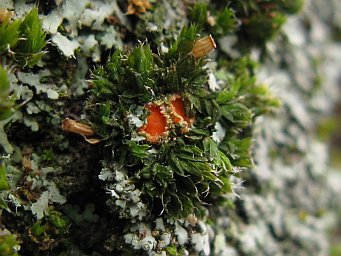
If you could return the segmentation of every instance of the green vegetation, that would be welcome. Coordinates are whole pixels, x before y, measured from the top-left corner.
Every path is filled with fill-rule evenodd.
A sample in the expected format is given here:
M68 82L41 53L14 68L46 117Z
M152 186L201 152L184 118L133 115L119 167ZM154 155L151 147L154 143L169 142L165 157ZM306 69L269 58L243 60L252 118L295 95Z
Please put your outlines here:
M237 169L251 166L252 162L249 154L251 143L250 135L247 131L252 124L252 118L270 108L277 105L278 101L272 98L264 87L258 86L253 75L253 66L246 58L227 64L223 71L230 75L222 89L213 91L207 84L207 71L204 67L207 62L205 58L195 59L191 52L199 31L194 26L182 31L177 40L170 47L168 53L157 55L152 53L148 45L140 45L129 52L116 51L106 66L95 71L92 92L94 96L88 103L87 113L96 132L104 139L109 151L115 152L115 160L105 159L103 169L113 165L126 166L129 178L136 188L142 191L142 200L151 211L147 216L161 212L167 217L175 218L184 217L193 212L200 216L205 204L213 204L225 197L225 195L232 192L231 176L236 175ZM147 115L145 107L150 102L167 102L172 95L179 95L184 104L187 115L195 119L193 126L186 132L181 132L181 124L176 126L165 141L153 146L142 138L136 139L139 134L139 126L130 121L132 115L144 124ZM217 123L221 124L226 130L221 142L212 139Z
M282 105L289 108L271 93L267 85L258 81L257 70L264 63L258 63L252 54L255 48L262 55L267 43L281 33L281 29L288 16L296 13L302 8L303 0L289 1L282 0L260 1L247 0L229 1L116 1L95 1L81 0L76 4L69 0L64 0L62 5L55 1L40 1L37 7L29 10L24 14L7 15L0 25L0 206L1 212L0 255L78 255L211 255L223 253L217 249L225 246L248 256L253 252L245 252L238 231L243 230L258 239L266 232L287 244L299 244L296 239L288 242L281 231L287 223L265 223L263 227L254 226L248 231L248 221L263 211L272 216L277 208L277 198L271 194L273 205L262 204L263 195L274 186L282 196L281 186L291 178L283 174L283 182L272 182L270 175L260 177L248 171L258 159L253 159L254 137L255 121L262 115L275 113ZM283 128L283 137L277 138L269 132L263 135L271 142L268 150L267 140L262 147L265 161L260 163L271 171L273 160L286 150L296 149L295 132L305 132L291 111L296 113L293 106L283 122L296 123L289 127L271 123L278 131ZM238 187L245 179L255 196L238 205ZM142 12L127 16L124 8L138 3L151 7ZM62 126L67 119L78 129L86 129L85 133L73 134ZM304 208L300 225L314 216ZM322 135L333 126L327 123L322 129ZM290 161L306 160L295 155ZM310 145L302 134L300 141ZM306 110L298 107L298 116ZM288 137L293 145L284 145ZM221 215L228 217L221 223ZM298 104L296 98L288 100ZM283 164L284 173L289 168Z
M39 18L38 13L38 9L34 8L22 19L17 19L12 21L9 15L0 25L0 56L5 55L17 62L21 67L26 67L31 68L37 64L41 58L45 53L43 50L46 44L45 38L46 36L42 28L42 24Z

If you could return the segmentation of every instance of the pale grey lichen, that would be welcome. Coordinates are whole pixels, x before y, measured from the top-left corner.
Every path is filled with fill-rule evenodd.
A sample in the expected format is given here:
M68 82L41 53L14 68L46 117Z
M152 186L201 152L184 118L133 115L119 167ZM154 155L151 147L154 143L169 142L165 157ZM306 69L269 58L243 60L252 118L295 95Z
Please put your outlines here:
M114 209L118 212L120 217L126 219L131 219L133 222L138 220L140 221L146 216L147 212L147 206L142 202L140 197L141 193L140 189L135 188L135 186L128 176L125 167L121 166L117 163L110 166L112 167L107 166L103 168L99 175L99 179L104 181L108 181L105 186L105 190L106 189L111 198L108 200L108 204Z
M226 130L218 121L215 126L215 130L217 131L213 132L212 137L213 140L219 143L220 142L222 141L225 136Z
M203 256L209 256L210 254L210 243L209 238L205 224L199 224L201 228L201 233L191 233L190 236L190 240L193 247L193 250Z
M48 16L43 19L43 26L46 31L52 35L52 41L67 58L75 56L75 52L79 47L85 55L91 57L93 61L98 62L100 59L102 48L106 49L121 48L123 44L119 33L115 27L107 22L105 21L112 15L116 15L120 21L122 23L129 28L130 24L128 20L118 6L116 1L108 2L98 1L83 0L79 1L65 1L65 3L58 5L56 9L51 12ZM67 36L60 33L59 29L62 25L67 32ZM83 29L90 29L93 34L83 33Z
M140 222L135 224L130 227L129 232L124 235L124 241L136 250L143 250L147 252L149 256L165 255L167 246L177 246L183 248L182 252L186 255L199 255L206 256L210 255L210 238L209 231L210 229L205 222L198 220L194 223L191 224L188 220L167 220L166 224L162 218L158 218L154 223L150 223ZM193 218L193 216L189 216L189 218ZM184 249L186 248L191 248L188 250Z
M184 228L177 222L176 221L175 226L174 232L180 245L184 245L184 244L188 243L188 234L185 228Z
M55 124L60 122L60 117L56 115L52 108L47 101L54 101L58 100L60 95L67 95L67 89L66 85L55 84L42 81L45 79L53 76L49 69L42 69L36 73L31 73L20 71L13 73L9 76L11 90L15 91L17 99L22 102L23 106L17 110L15 114L6 120L1 121L0 130L7 124L13 122L11 123L19 122L30 128L34 132L38 132L40 124L37 120L37 115L43 112L50 116L51 123ZM6 153L13 153L13 148L7 142L7 135L3 135L1 144Z
M210 73L209 76L208 82L209 88L213 91L217 91L215 90L220 89L220 87L216 79L216 78L213 73Z
M135 226L131 227L130 231L138 233L131 233L124 235L125 241L127 244L131 244L132 245L134 249L139 250L137 249L142 249L145 251L149 252L156 248L156 241L154 237L152 236L150 227L146 225L148 224L140 223Z
M59 48L66 57L74 57L75 51L80 45L78 41L74 39L69 39L65 36L61 35L58 31L52 38L52 42Z
M43 218L45 214L48 214L48 201L49 195L48 191L44 191L36 202L32 204L30 208L33 214L36 215L36 216L38 220Z
M26 184L32 184L28 189L30 191L41 191L39 198L35 201L27 202L23 202L15 192L13 195L11 190L7 192L7 196L6 197L9 202L11 202L18 207L24 207L25 210L31 211L34 216L38 219L42 218L46 215L48 215L49 207L52 204L61 205L66 203L66 199L60 192L54 181L53 181L48 178L48 174L57 171L52 167L41 167L41 159L38 155L33 153L30 160L27 164L31 168L30 170L33 174L28 176L24 175L23 171L11 165L7 165L8 174L8 179L10 186L13 190L19 186L19 182ZM21 156L17 155L20 158L16 161L22 161ZM20 150L18 147L16 150Z

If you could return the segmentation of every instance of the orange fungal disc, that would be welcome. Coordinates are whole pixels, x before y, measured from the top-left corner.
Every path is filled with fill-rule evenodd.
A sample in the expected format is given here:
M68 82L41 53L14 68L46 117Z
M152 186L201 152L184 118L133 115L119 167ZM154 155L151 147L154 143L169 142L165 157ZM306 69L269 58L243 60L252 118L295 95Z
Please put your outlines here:
M193 119L189 118L186 114L184 108L183 102L182 99L180 95L174 95L170 98L171 116L172 122L175 124L183 124L186 131L192 123L193 121Z
M158 142L161 138L167 135L168 129L167 123L167 119L163 112L162 106L161 106L154 104L149 104L148 103L147 108L150 112L149 116L147 118L147 123L140 128L139 131L144 134L145 134L147 139L149 142L154 143Z

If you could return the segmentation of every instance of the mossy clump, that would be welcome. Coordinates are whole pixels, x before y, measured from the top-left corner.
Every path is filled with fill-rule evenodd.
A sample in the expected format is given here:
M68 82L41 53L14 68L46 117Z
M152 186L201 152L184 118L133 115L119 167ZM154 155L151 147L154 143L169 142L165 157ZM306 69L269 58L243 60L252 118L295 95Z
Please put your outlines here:
M46 43L45 39L46 35L42 28L42 23L38 15L38 8L34 8L22 19L18 19L12 20L11 15L6 16L0 24L0 56L7 55L9 60L13 60L23 67L31 68L37 64L45 53L42 49L45 47Z
M206 57L195 58L193 48L199 39L196 27L191 27L183 30L179 37L169 48L168 52L153 53L148 45L142 44L127 52L116 51L106 65L94 71L92 96L87 105L88 118L94 129L101 138L111 153L103 162L102 176L106 182L105 186L114 196L108 201L116 210L125 211L121 215L127 218L137 217L127 215L130 211L120 205L120 200L115 197L117 186L122 187L117 179L113 182L113 176L124 169L124 174L137 191L141 192L138 202L147 205L139 209L147 211L138 218L162 214L172 218L184 217L194 212L199 216L205 211L205 205L224 201L227 195L233 192L232 176L238 176L239 168L250 167L252 163L249 152L251 139L248 130L256 113L256 107L251 105L252 98L264 92L256 83L249 69L253 66L240 64L235 74L241 74L230 78L222 88L212 89L207 82L209 73L205 66L208 61ZM263 107L272 104L262 101ZM231 64L231 71L238 66ZM222 133L221 138L217 138L218 132ZM219 130L220 124L224 127L223 131ZM253 96L248 96L252 90ZM137 207L133 204L129 207ZM240 98L245 93L245 97ZM160 137L156 136L160 132Z

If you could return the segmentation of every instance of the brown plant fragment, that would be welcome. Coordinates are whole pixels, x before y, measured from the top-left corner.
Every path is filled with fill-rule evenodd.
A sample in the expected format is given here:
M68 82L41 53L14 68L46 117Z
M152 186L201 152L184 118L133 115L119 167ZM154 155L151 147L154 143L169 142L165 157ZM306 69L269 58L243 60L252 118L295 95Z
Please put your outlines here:
M92 144L96 144L100 142L100 140L95 138L86 138L89 136L93 136L95 133L92 128L88 125L78 122L69 118L65 118L62 123L62 129L65 131L78 134L84 137L84 138L88 143Z
M212 36L210 35L196 41L193 46L192 53L193 55L196 59L199 58L203 57L207 55L216 48L216 44Z
M138 16L142 14L147 12L147 10L152 8L151 2L150 4L148 0L129 0L128 4L127 15L131 15L134 14Z

